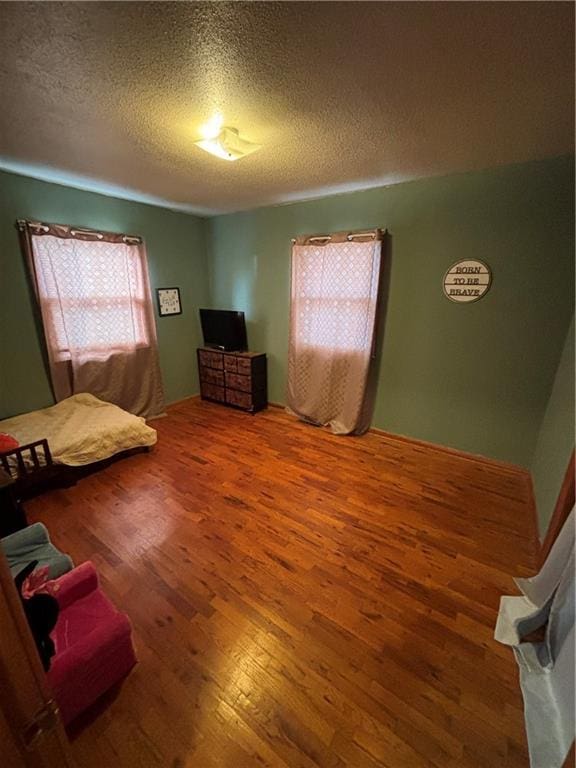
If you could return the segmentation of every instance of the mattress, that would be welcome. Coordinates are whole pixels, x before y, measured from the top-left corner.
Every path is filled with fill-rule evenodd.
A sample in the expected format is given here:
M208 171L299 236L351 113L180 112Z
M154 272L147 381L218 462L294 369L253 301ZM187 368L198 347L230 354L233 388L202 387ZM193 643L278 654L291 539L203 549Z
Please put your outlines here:
M157 440L157 432L148 426L143 418L131 414L114 405L105 402L88 393L81 393L66 399L51 407L0 421L0 431L13 436L23 445L46 438L48 442L54 462L71 466L82 466L106 459L120 452L134 448L153 446Z

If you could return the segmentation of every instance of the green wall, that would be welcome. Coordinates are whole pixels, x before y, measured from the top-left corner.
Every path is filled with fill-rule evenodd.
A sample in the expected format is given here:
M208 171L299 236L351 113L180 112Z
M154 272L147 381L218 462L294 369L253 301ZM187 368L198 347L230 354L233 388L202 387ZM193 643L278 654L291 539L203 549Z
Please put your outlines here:
M388 299L374 425L390 432L423 439L529 467L573 309L573 158L561 158L486 171L418 181L310 201L216 217L208 221L211 300L214 307L246 310L250 348L269 353L269 396L272 401L285 402L288 332L290 239L297 235L376 226L387 228L391 234ZM453 262L466 258L485 260L493 269L493 287L481 302L458 306L444 298L441 287L443 274Z
M271 401L284 402L288 335L290 239L299 234L378 226L387 228L391 235L387 264L388 294L374 425L386 430L521 464L534 467L536 490L544 500L546 483L555 484L554 459L546 460L544 416L573 310L573 158L563 158L427 180L217 217L209 220L0 172L0 285L4 288L0 305L0 418L50 404L52 397L44 366L25 269L14 225L16 218L30 218L140 234L146 239L152 287L179 285L182 295L183 315L157 320L161 362L168 402L198 392L195 348L201 340L197 309L202 305L246 310L250 346L269 355L269 393ZM478 257L493 268L493 286L484 299L471 305L456 305L442 297L442 274L455 260Z
M195 216L73 189L16 175L0 172L0 286L2 290L0 305L0 418L49 405L53 399L43 362L41 342L35 326L31 299L24 262L20 251L15 223L18 217L140 234L146 241L152 289L164 286L180 286L183 315L157 319L160 357L167 402L198 392L195 350L201 339L197 308L208 301L208 290L204 220Z
M544 538L551 518L575 442L575 406L574 399L575 377L575 338L573 318L565 343L550 397L542 423L531 467L538 518L540 538Z

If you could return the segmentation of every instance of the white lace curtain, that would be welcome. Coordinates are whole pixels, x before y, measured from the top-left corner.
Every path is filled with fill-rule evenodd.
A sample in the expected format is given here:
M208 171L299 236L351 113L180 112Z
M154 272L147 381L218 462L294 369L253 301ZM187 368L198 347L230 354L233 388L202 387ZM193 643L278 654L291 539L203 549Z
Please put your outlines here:
M322 238L303 238L295 242L292 252L292 270L287 409L305 421L329 427L337 434L362 433L368 429L370 416L366 394L374 343L382 244L380 232L376 230L362 238L341 233Z
M57 401L81 392L87 392L139 415L154 416L163 412L163 396L153 310L150 293L145 247L140 238L85 230L75 230L66 226L18 222L41 313L54 395Z

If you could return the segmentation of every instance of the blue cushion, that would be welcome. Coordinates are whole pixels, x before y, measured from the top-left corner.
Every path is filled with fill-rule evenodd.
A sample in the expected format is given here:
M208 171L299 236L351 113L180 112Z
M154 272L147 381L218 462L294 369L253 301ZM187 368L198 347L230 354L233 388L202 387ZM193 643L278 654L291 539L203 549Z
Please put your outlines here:
M1 539L0 545L8 561L12 575L16 576L27 564L34 560L38 561L38 567L49 566L49 578L56 578L72 569L74 564L69 556L60 552L51 542L46 527L41 523L36 523Z

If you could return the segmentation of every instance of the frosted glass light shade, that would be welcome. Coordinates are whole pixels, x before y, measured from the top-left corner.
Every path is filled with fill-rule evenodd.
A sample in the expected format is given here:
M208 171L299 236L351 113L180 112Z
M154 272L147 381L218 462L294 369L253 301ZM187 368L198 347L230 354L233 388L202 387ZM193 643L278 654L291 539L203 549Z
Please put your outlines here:
M195 142L195 145L215 156L228 161L235 161L260 149L261 145L253 143L239 137L237 129L224 127L216 137Z

